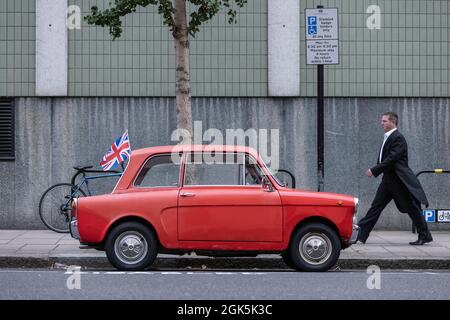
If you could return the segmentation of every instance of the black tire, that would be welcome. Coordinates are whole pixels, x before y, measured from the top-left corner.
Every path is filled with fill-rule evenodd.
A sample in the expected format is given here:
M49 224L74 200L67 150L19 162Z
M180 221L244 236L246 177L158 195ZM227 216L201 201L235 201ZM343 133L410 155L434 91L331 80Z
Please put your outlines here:
M109 232L105 244L106 254L111 264L120 271L136 271L143 270L155 261L157 254L157 243L154 233L146 226L137 222L126 222L117 226ZM120 248L127 249L125 250L120 250ZM138 248L136 253L135 248Z
M59 183L48 188L41 197L39 204L39 216L46 227L58 233L69 233L69 228L71 211L72 191L74 187L72 184L66 183ZM87 194L81 189L79 189L77 197L83 197Z
M281 256L284 262L288 267L292 269L296 269L296 267L294 263L293 263L291 258L290 255L289 251L285 252L286 253L281 254Z
M340 255L341 247L341 243L337 233L333 229L326 225L321 223L309 223L297 229L291 240L289 251L290 259L297 270L308 272L323 272L328 270L336 264Z

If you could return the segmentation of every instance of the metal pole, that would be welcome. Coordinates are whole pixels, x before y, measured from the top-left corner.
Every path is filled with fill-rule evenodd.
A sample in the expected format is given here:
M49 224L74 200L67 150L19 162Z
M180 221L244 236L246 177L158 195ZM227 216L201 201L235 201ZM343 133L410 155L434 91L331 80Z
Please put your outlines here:
M324 191L324 65L318 65L317 68L317 105L317 133L318 169L318 191ZM323 8L323 5L318 5L317 8Z

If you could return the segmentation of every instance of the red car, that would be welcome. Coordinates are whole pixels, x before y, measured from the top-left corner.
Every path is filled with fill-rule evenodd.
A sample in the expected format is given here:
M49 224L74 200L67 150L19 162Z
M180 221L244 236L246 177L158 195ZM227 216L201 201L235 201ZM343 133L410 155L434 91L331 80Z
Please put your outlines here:
M72 203L71 235L84 245L106 251L107 256L112 265L121 270L142 270L153 263L158 253L183 254L191 251L201 255L240 256L255 256L262 253L279 253L290 267L303 271L326 271L336 263L341 251L355 242L358 230L355 220L358 199L351 196L330 193L296 190L288 187L272 174L255 150L247 147L227 146L167 146L147 148L133 151L128 166L111 194L81 198Z

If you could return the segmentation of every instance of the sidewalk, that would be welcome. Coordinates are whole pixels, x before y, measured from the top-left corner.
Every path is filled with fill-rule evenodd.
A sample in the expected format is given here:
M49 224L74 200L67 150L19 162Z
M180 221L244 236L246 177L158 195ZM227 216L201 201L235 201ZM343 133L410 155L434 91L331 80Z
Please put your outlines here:
M339 269L364 269L371 265L377 265L383 269L450 269L450 231L433 232L434 242L421 246L410 246L408 242L416 240L417 235L407 231L374 231L365 245L358 244L342 251L338 265ZM93 249L79 249L79 243L67 234L60 234L45 230L0 230L0 268L56 268L71 265L77 265L88 268L114 269L109 263L104 252ZM256 258L211 258L187 254L183 256L167 255L159 255L151 269L172 269L176 268L195 269L288 269L278 255L260 255Z

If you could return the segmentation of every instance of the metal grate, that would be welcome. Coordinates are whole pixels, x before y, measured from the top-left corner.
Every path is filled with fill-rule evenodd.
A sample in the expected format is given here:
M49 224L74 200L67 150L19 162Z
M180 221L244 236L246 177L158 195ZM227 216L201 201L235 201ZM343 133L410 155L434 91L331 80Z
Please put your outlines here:
M14 100L6 98L0 98L0 160L15 160L15 150L14 135L15 131L14 120Z

